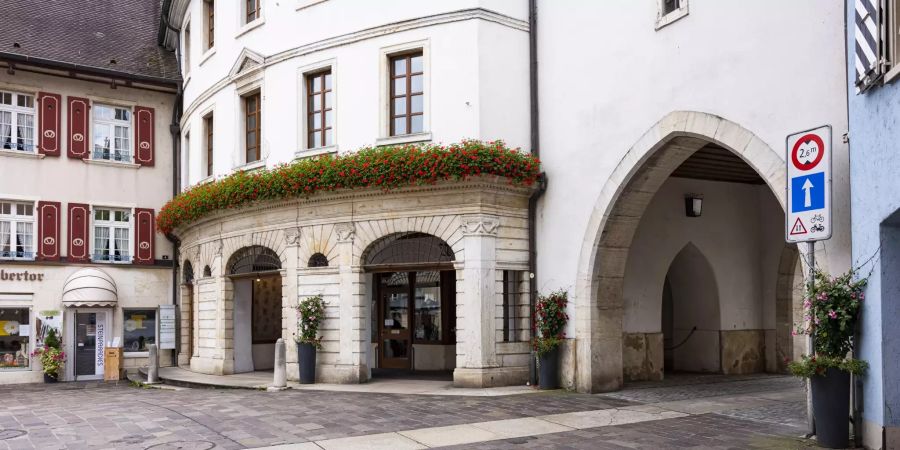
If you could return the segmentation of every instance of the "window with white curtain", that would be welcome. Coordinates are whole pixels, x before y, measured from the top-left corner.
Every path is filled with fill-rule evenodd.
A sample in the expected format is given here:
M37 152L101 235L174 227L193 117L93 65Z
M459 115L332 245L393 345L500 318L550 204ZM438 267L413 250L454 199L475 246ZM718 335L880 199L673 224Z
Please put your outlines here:
M34 259L34 233L35 227L34 204L25 202L0 201L0 258L7 259L23 259L27 260Z
M130 262L130 222L131 212L127 210L94 208L94 251L93 260L104 262Z
M26 94L4 91L0 91L0 148L25 152L35 152L35 115L34 96Z
M93 159L123 162L132 162L131 139L131 126L132 114L130 109L99 104L95 104L92 108L94 145L92 155Z

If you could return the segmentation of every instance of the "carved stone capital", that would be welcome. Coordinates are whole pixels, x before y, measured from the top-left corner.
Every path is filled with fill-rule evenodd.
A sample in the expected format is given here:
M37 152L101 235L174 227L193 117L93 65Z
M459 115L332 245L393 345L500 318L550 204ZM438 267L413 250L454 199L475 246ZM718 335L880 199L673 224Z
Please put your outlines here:
M467 216L462 218L461 232L465 235L473 235L496 236L499 228L499 219L494 216Z
M335 225L335 231L337 234L338 242L352 242L354 238L355 234L355 228L353 223L341 223Z
M292 245L296 245L299 241L301 234L300 228L290 228L285 230L285 240L287 244Z

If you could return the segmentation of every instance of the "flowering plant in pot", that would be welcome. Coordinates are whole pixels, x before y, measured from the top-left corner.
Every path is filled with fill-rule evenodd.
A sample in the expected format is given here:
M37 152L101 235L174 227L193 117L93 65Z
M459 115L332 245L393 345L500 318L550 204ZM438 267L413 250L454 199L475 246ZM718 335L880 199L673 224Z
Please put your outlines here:
M301 300L295 308L297 316L297 331L293 337L297 344L300 384L310 384L315 382L316 350L321 348L321 338L318 334L319 327L324 319L325 311L325 303L323 298L318 295Z
M867 363L850 357L861 305L864 300L867 278L859 278L854 269L834 278L819 270L815 270L813 286L808 287L804 301L805 321L795 330L794 334L812 335L814 342L815 355L803 355L801 360L789 363L788 370L796 376L810 379L818 445L831 448L846 448L849 440L849 428L847 420L849 416L850 375L863 375L868 367Z
M57 332L54 328L50 328L44 340L44 346L36 348L31 354L32 357L37 357L41 363L45 383L54 383L58 381L60 373L64 365L66 358L66 354L61 349L61 344L58 338Z
M538 360L539 376L539 388L544 389L555 389L559 387L559 347L565 338L565 327L569 316L565 313L568 293L564 290L558 290L545 295L540 295L535 305L534 316L534 324L535 334L532 344Z

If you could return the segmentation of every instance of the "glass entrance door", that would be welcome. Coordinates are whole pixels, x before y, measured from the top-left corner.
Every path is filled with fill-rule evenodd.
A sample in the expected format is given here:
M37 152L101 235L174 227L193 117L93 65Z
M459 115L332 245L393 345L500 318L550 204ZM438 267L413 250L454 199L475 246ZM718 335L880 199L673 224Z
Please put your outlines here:
M87 313L75 312L75 373L76 377L96 374L97 330L97 313Z
M386 368L409 369L411 348L409 323L410 319L408 287L386 287L381 290L380 306L381 312L381 356L380 367Z

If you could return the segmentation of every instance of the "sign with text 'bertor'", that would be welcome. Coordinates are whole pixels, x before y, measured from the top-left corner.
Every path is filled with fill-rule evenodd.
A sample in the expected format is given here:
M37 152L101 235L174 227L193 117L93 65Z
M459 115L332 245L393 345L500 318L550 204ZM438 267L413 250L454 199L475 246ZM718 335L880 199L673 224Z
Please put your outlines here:
M786 140L786 180L786 242L809 242L829 239L832 234L832 203L831 186L832 152L831 127L826 125L818 128L789 135Z

